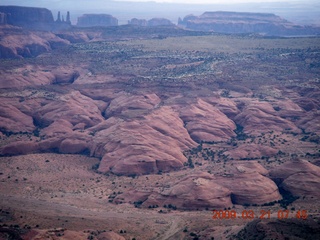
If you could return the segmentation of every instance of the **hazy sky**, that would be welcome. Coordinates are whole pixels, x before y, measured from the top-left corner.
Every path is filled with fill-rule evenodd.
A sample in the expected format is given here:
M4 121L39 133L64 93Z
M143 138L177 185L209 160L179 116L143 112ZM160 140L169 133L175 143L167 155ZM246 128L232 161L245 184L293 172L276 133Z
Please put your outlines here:
M140 2L152 2L150 1L157 2L175 3L194 4L217 4L215 3L224 4L245 3L269 2L293 2L295 1L285 0L226 0L228 1L224 0L114 0L117 1L121 1ZM308 2L308 0L305 1Z

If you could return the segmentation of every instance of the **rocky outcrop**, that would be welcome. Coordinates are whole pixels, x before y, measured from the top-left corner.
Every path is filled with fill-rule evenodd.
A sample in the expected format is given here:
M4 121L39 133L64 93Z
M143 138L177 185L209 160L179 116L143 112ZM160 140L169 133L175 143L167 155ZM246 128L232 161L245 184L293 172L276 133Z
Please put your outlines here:
M245 100L243 103L247 105L243 108L241 113L236 116L234 120L238 124L244 127L244 132L253 135L258 135L263 132L278 131L276 132L288 131L298 133L302 130L298 129L294 123L286 119L279 116L277 112L270 103L266 102L250 101L250 102Z
M206 12L199 16L190 15L186 16L182 21L181 18L178 24L183 27L192 30L211 31L225 33L261 33L269 35L298 35L317 34L320 32L320 28L312 27L308 27L296 25L273 14L265 13L257 13L235 12L227 12L220 11L216 12Z
M297 123L298 126L306 132L309 133L315 133L319 135L320 135L319 121L320 113L319 111L315 111L313 112L308 114L301 118Z
M181 168L183 163L187 161L186 157L182 154L183 151L196 146L195 142L191 140L190 136L184 127L182 121L177 114L169 107L162 107L155 110L150 114L135 120L125 120L113 117L102 123L90 129L90 131L96 132L94 136L93 143L94 144L91 148L91 154L102 157L101 163L98 170L102 172L112 172L118 174L124 175L156 173L160 171L167 171ZM172 125L173 121L176 124Z
M117 26L118 24L118 19L117 19L111 15L107 14L85 14L78 18L77 26L82 27L86 27L103 26L107 27L108 26Z
M236 128L235 123L219 110L212 105L200 99L198 99L195 104L179 105L178 104L177 111L180 111L180 117L184 122L185 126L193 140L200 142L201 141L223 141L231 138L236 135L233 130L237 129Z
M261 204L278 200L282 198L275 183L267 177L265 176L269 172L265 169L258 163L254 161L247 162L235 161L228 167L230 169L228 173L216 176L216 181L222 186L230 190L231 194L232 202L236 204Z
M275 168L270 171L270 177L275 180L280 187L287 191L296 196L312 196L320 198L319 187L320 189L320 167L317 166L304 160L294 159L289 162L285 163L279 167Z
M35 130L35 126L34 126L32 117L22 112L17 108L11 104L7 104L11 101L8 99L3 99L0 103L0 128L2 132L12 133L21 132L31 132Z
M45 127L50 125L54 122L62 119L67 121L73 125L84 123L86 128L94 126L103 121L104 119L101 115L101 113L93 100L81 94L77 91L74 91L66 95L61 96L57 101L53 101L37 110L35 113L35 119L38 125Z
M131 203L140 202L142 207L157 206L173 206L179 209L189 210L212 209L221 209L230 207L234 204L261 204L270 202L280 200L281 196L275 183L267 177L268 171L255 161L245 162L235 161L231 164L228 164L229 171L226 173L214 175L202 172L196 172L179 180L172 183L168 181L165 187L157 185L152 188L131 190L120 195L114 199L114 203L127 202Z
M126 117L133 118L131 117L141 116L146 114L160 104L161 100L160 99L156 94L152 94L140 95L139 96L126 93L122 93L121 95L113 99L110 103L108 107L105 112L105 116L115 116Z
M147 25L150 26L170 26L174 24L169 20L164 18L153 18L149 20L148 21Z
M209 174L201 174L193 176L189 176L177 183L173 186L169 188L165 189L159 193L153 193L149 195L147 199L143 202L142 206L146 207L156 205L161 206L168 205L166 206L172 205L180 209L190 210L209 209L221 209L232 206L230 195L231 194L230 190L216 183Z
M70 42L60 38L55 35L55 34L47 32L33 32L21 29L21 28L6 26L0 27L0 58L22 58L35 57L43 53L51 51L53 49L60 47L67 46Z
M50 70L48 69L44 70L40 68L31 66L27 66L23 68L18 68L13 71L8 72L5 70L0 70L0 74L3 74L4 77L0 80L0 88L18 88L30 86L36 86L54 84L72 84L79 76L79 72L72 67L68 66L60 67Z

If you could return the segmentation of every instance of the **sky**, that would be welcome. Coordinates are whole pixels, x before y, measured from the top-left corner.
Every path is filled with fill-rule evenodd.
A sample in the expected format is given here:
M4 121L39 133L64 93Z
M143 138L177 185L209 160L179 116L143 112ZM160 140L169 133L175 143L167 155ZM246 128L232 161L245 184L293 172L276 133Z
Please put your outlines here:
M193 4L226 4L245 3L257 3L276 2L296 2L293 0L294 1L286 0L114 0L117 1L143 2L147 2L170 3L174 3ZM305 2L310 2L309 0L305 0Z

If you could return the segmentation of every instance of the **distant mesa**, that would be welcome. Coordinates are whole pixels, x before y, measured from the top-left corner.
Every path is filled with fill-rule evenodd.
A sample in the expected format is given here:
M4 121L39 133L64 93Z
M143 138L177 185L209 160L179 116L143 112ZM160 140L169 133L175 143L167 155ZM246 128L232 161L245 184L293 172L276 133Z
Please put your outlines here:
M144 19L140 19L134 18L128 21L129 26L130 25L145 26L149 25L148 24L148 21Z
M66 21L54 21L54 19L51 11L45 8L30 7L12 6L0 6L0 24L3 25L7 24L10 25L17 26L29 29L36 30L45 30L49 31L52 30L69 28L71 24L70 18L70 14L68 11Z
M183 18L183 20L179 17L178 25L187 29L202 31L208 31L224 33L259 33L267 35L305 35L320 34L320 28L308 26L301 26L290 22L274 14L268 13L257 13L235 12L230 12L218 11L216 12L206 12L199 16L189 15Z
M148 21L148 26L167 26L174 25L170 20L163 18L153 18Z
M107 27L108 26L118 26L118 19L108 14L85 14L78 18L77 26L80 27L86 27L103 26Z
M170 26L174 25L170 20L163 18L153 18L149 20L133 18L134 19L129 20L128 23L128 24L132 25L143 26L147 26L151 27L158 26Z

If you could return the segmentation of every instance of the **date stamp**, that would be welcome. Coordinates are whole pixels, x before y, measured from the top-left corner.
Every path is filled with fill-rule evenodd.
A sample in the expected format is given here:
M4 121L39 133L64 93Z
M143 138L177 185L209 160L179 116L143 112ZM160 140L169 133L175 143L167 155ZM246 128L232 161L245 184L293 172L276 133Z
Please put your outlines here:
M260 212L256 212L252 210L243 210L242 212L238 213L234 210L213 210L213 214L212 219L241 219L245 220L258 219L270 219L272 214L270 210L260 210ZM295 212L291 212L288 210L278 210L275 217L279 219L283 219L294 218L306 220L308 216L307 210L298 210Z

